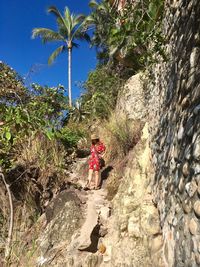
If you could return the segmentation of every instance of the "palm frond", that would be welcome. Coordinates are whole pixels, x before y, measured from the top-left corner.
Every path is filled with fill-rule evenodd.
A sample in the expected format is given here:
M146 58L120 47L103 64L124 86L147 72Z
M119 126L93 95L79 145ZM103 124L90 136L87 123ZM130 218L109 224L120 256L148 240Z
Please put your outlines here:
M89 37L89 33L88 35L85 31L79 30L74 33L74 37L75 39L84 40L88 42L92 41L91 40L90 35Z
M70 35L72 28L72 24L71 15L70 11L68 7L65 7L64 15L65 25L67 29L68 33L68 35Z
M51 13L55 15L57 19L57 22L59 22L59 24L64 25L66 28L67 26L66 21L63 17L60 12L57 8L56 6L50 6L47 11L49 12L47 13Z
M65 45L61 45L63 46L58 47L51 55L48 60L48 64L51 65L57 56L61 53L65 51L67 50L65 49L67 49Z
M80 15L76 15L74 19L74 24L78 25L78 24L83 22L85 20L86 16L83 14L78 14Z
M79 48L80 45L74 42L72 42L72 47Z
M71 15L70 11L68 7L65 7L64 15L66 20L70 20L71 19Z
M59 25L59 32L65 39L66 40L67 40L69 35L68 30L65 26L61 25Z
M34 28L32 32L32 37L33 39L37 37L41 37L41 38L43 42L43 43L55 41L65 41L64 37L61 34L50 29L44 28Z
M96 9L98 7L99 3L97 1L93 0L91 0L89 3L89 7L91 8L95 8Z
M87 16L84 21L83 24L84 27L87 28L91 26L95 25L95 19L93 15L92 14L88 16Z

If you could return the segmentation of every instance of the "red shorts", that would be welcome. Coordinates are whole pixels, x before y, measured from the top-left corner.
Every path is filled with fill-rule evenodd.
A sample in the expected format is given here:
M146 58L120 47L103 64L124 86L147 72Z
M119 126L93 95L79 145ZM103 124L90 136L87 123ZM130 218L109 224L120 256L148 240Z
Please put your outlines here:
M94 171L99 171L100 169L100 164L99 160L95 159L90 159L89 164L89 169L93 170Z

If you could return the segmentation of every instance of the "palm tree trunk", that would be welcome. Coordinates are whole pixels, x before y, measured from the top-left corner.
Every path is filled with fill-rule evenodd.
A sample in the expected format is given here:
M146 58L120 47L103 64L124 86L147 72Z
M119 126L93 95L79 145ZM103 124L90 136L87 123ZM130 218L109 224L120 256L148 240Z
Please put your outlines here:
M72 107L72 99L71 84L71 55L72 49L70 48L68 48L68 88L69 102L69 106Z

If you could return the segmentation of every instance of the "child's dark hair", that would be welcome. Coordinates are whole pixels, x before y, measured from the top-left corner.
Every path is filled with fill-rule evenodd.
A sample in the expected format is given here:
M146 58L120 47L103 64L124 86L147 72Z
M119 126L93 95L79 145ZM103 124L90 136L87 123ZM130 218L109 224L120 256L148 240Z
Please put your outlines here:
M92 144L94 145L98 143L99 141L99 139L92 139Z

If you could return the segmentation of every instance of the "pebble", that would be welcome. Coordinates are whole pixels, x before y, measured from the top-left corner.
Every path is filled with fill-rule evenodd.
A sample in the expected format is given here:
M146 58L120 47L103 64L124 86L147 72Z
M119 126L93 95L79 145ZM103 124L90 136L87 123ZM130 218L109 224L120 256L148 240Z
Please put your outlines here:
M199 253L195 253L195 258L196 262L198 265L199 267L200 263L200 254Z
M182 123L181 125L178 132L178 140L181 140L183 136L184 130Z
M197 234L198 226L196 221L192 218L189 223L189 228L190 232L192 235L196 235Z
M193 206L194 211L198 218L199 216L200 218L200 200L197 200L194 204L194 208Z
M183 209L186 214L187 214L191 211L192 207L191 202L190 200L185 200L182 204Z
M178 187L180 193L183 193L184 191L185 186L184 185L184 178L183 175L180 179Z
M194 112L195 115L197 115L200 110L200 104L196 106L193 112Z
M190 172L190 170L189 163L187 162L185 162L182 169L183 174L185 177L189 176Z
M192 167L193 171L195 176L200 174L200 164L198 163L194 163Z
M151 252L154 253L158 251L162 248L163 244L163 239L161 235L160 235L156 237L151 241Z
M197 190L199 197L200 195L200 183L199 181Z
M193 155L196 160L200 160L200 135L199 135L196 140L193 146Z
M195 193L197 190L197 185L194 179L192 182L187 183L185 187L186 191L190 197L193 197Z

